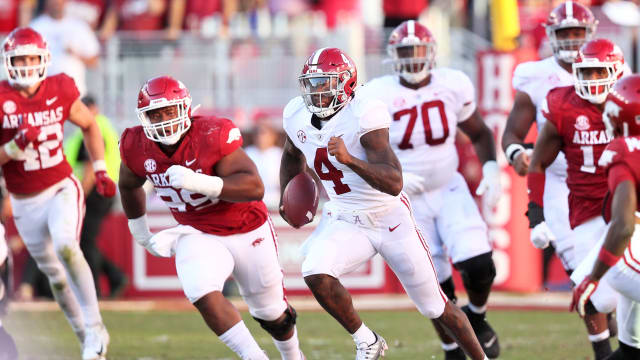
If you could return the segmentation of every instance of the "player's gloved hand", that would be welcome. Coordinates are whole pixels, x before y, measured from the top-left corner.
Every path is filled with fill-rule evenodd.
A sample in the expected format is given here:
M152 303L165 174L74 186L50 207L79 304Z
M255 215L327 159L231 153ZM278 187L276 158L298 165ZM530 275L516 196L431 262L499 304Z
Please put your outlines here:
M180 165L173 165L167 169L166 174L172 187L183 189L196 193L206 195L211 198L217 198L221 193L223 186L223 181L220 177L207 175L195 172L191 169Z
M111 197L115 196L116 192L116 186L112 179L108 175L106 171L106 164L104 160L97 160L93 162L93 166L95 177L96 191L101 195L105 197Z
M529 228L532 229L536 227L539 224L545 221L543 208L539 205L531 200L528 204L528 210L525 214L529 221Z
M541 249L547 248L550 242L551 241L557 240L553 234L546 224L546 222L542 221L533 228L530 233L530 240L534 247Z
M585 307L587 302L590 298L597 288L599 282L598 280L594 280L588 275L578 286L574 288L573 293L572 302L570 306L570 311L576 310L581 317L585 317Z
M421 176L413 173L407 172L402 172L403 180L403 191L410 195L425 192L425 184L424 186L425 179Z
M27 121L23 121L20 125L16 134L12 140L8 142L4 145L4 149L6 153L11 159L16 160L25 160L25 156L24 151L27 146L31 143L37 139L40 133L40 128L31 126Z
M496 161L492 160L485 162L482 168L483 173L483 177L476 191L476 195L483 196L484 203L491 207L496 205L502 193L500 181L500 169Z
M157 256L161 256L156 252L155 252L151 245L151 241L153 234L150 230L147 220L146 214L134 219L129 219L128 222L129 229L135 241L140 245L146 248L152 255Z

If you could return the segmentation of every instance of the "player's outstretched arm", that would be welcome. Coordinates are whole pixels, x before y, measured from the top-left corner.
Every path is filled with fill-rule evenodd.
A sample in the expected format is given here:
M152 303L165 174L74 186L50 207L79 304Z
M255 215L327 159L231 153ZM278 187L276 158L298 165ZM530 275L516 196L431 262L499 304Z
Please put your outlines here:
M83 135L83 139L85 146L92 161L100 160L104 160L104 144L102 135L93 115L84 103L79 99L75 100L70 109L69 120L82 129Z
M242 148L238 148L218 161L214 167L216 175L222 179L223 183L222 189L218 198L222 200L234 202L243 202L261 200L264 195L264 186L255 165Z
M280 204L282 204L282 195L286 186L290 180L300 173L304 172L306 168L305 156L292 142L287 135L287 137L284 146L281 160L279 176L280 178L280 193L281 195Z
M528 94L518 90L515 95L513 107L508 117L505 129L502 138L502 148L509 162L520 176L526 175L530 159L526 152L523 144L526 136L532 124L534 123L536 115L536 109Z
M496 160L496 147L492 131L488 128L480 115L479 111L476 109L469 118L458 124L459 128L469 137L474 146L474 148L478 157L482 163L486 163L487 161Z
M399 194L403 188L402 171L401 165L395 154L391 148L389 142L389 132L388 128L371 131L361 136L360 141L366 153L367 159L366 161L351 156L348 152L341 137L332 137L328 144L328 151L330 155L335 156L338 161L348 166L374 188L385 193L395 196Z

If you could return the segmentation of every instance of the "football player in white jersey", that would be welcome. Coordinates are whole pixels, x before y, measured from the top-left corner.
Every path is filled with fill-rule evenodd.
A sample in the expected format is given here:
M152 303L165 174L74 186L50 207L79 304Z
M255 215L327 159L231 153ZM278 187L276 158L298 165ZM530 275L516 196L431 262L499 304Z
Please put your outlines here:
M302 247L305 258L302 264L302 271L305 281L320 304L330 314L352 335L356 345L356 359L379 359L387 347L385 340L366 326L355 311L349 294L339 281L341 275L353 271L377 254L381 255L394 272L422 315L432 319L452 333L458 343L472 359L487 359L466 317L446 296L439 285L425 238L414 221L411 205L406 195L401 192L403 183L401 166L389 143L389 127L392 120L384 104L356 91L357 73L355 64L344 52L335 48L323 48L314 52L305 64L299 79L302 96L292 99L285 108L283 115L283 126L287 134L280 170L280 180L282 191L293 177L310 167L317 175L331 200L324 205L321 222Z
M492 132L484 123L476 108L474 88L469 78L463 72L443 67L433 68L435 62L436 42L428 28L412 19L404 22L394 29L389 38L388 51L396 74L379 77L367 83L362 89L367 96L378 99L385 103L393 120L389 131L390 143L402 166L404 190L410 197L417 223L426 233L440 285L450 300L456 300L450 259L460 272L470 300L463 308L488 358L498 358L500 348L496 333L485 320L486 304L496 272L485 223L462 175L457 172L459 162L455 144L456 129L460 128L471 140L483 164L483 179L479 189L489 207L494 206L500 195L499 169L495 159L495 145ZM440 336L446 359L465 359L464 353L443 329L434 323Z
M536 122L538 129L542 129L546 119L542 114L541 105L549 91L556 87L573 85L572 65L581 45L592 38L597 26L597 21L588 8L572 1L559 4L549 15L545 27L554 55L542 60L522 63L516 67L512 81L516 91L513 107L509 115L502 139L502 146L508 161L520 176L525 176L529 165L531 152L525 149L524 140L532 124ZM534 246L541 249L546 248L551 240L567 272L573 270L571 231L568 214L568 188L566 184L567 164L563 154L559 154L555 161L547 168L544 197L545 206L543 210L531 202L527 213L531 230L530 239Z

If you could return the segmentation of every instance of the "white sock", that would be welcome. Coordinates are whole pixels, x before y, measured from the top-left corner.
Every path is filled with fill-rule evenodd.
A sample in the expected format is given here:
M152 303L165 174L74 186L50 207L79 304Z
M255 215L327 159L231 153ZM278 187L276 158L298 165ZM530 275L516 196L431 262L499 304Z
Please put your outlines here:
M610 337L610 333L609 329L606 329L606 330L598 334L592 335L588 335L590 342L597 342L608 339Z
M468 303L468 306L471 311L477 314L483 314L487 311L487 307L486 303L483 305L479 307L471 303Z
M283 360L301 360L301 351L299 347L299 340L297 334L297 329L294 324L294 332L292 337L286 340L281 341L274 338L273 341L276 347L280 353Z
M441 342L441 346L444 351L449 351L457 349L460 346L455 342L449 344L446 344Z
M243 359L259 360L264 359L268 360L268 359L251 334L243 321L242 320L219 336L220 340L239 356Z
M376 338L373 332L363 323L362 323L361 327L354 333L352 335L353 338L356 344L356 345L364 342L368 345L373 344L376 340Z
M85 328L91 327L103 324L99 308L94 281L90 268L79 247L80 246L72 247L70 257L67 261L60 259L64 265L71 288L80 306L84 319Z
M70 324L73 330L78 336L81 343L84 340L79 337L84 333L84 320L80 305L79 304L68 283L64 279L62 282L58 281L52 282L50 279L50 286L54 298L63 312L66 318Z

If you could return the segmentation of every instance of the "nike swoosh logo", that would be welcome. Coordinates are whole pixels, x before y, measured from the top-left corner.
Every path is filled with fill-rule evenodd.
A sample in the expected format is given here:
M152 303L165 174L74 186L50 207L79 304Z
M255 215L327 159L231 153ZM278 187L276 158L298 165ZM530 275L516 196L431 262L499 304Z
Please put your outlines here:
M391 227L387 228L389 229L389 232L393 232L394 230L400 226L400 224L396 225L395 227Z
M186 166L190 166L192 164L197 160L195 159L190 160L192 161L187 161L185 162Z
M485 348L489 348L490 347L494 344L497 339L498 338L494 335L490 340L485 343L484 344Z
M44 102L46 102L46 106L50 106L52 104L56 101L58 97L56 96L50 99L48 99Z

